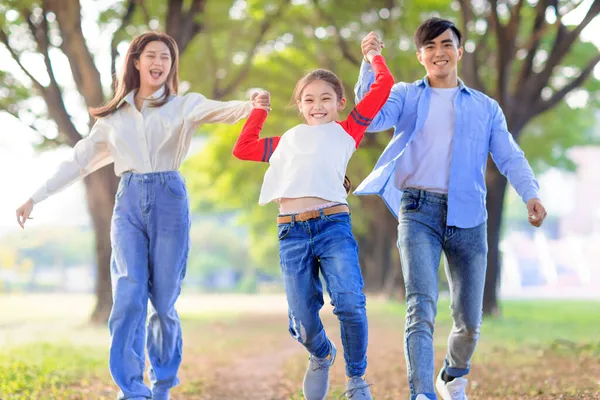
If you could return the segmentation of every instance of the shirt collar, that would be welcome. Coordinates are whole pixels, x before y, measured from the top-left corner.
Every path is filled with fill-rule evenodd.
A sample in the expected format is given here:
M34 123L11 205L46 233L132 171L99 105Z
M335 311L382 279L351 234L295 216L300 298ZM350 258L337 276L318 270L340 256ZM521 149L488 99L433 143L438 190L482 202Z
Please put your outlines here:
M148 100L156 100L160 98L164 95L165 89L164 85L163 85L149 97L148 96Z
M464 91L469 94L472 94L472 90L465 85L463 81L459 78L458 79L459 83L459 87L458 85L460 91ZM430 87L429 80L427 74L424 78L416 82L418 86Z
M136 89L135 89L131 91L118 103L117 108L121 107L125 102L129 103L131 106L135 107L134 97L136 92Z
M117 108L121 106L122 104L126 102L130 104L131 106L135 107L135 95L138 90L138 88L132 90L121 100L117 106ZM160 98L164 95L165 89L164 85L163 85L149 97L145 100L156 100Z

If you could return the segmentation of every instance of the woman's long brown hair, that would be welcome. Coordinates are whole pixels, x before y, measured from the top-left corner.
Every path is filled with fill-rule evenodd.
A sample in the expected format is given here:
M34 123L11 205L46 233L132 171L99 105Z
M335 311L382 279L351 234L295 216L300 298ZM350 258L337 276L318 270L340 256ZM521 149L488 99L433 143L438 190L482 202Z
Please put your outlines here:
M123 70L118 82L114 97L106 105L89 109L90 114L95 117L103 117L111 114L116 111L120 103L131 91L140 87L140 73L135 66L135 61L139 59L147 44L154 41L160 41L166 44L169 49L172 61L171 68L167 77L163 96L152 104L152 106L161 106L166 103L169 98L172 94L177 94L179 81L178 74L178 63L179 59L178 48L175 40L168 35L160 32L147 32L135 38L130 45L125 58Z

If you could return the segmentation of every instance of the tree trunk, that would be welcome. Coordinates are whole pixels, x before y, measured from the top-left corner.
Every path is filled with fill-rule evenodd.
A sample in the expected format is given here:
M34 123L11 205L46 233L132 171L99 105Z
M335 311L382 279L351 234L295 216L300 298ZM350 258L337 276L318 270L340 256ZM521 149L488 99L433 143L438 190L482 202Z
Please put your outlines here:
M486 178L487 188L487 209L488 213L487 230L488 251L487 262L487 267L484 291L483 308L484 315L495 315L499 312L498 305L497 291L499 282L501 267L501 261L499 249L499 245L504 199L507 186L507 180L498 170L492 160L488 157Z
M110 264L111 254L110 233L111 219L114 206L118 180L114 172L114 168L111 164L89 175L85 180L86 192L88 207L90 213L95 234L96 266L96 305L91 317L91 323L105 324L108 320L112 306L112 295L110 273Z
M383 294L387 298L401 301L405 299L405 289L400 258L397 246L396 246L391 250L390 263L390 268L384 280Z

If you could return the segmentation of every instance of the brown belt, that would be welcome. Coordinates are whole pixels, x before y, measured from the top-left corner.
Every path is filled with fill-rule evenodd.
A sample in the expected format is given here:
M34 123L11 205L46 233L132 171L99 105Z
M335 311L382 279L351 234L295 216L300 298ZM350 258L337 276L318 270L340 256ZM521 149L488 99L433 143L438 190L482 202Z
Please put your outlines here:
M277 223L279 224L288 223L292 222L292 216L294 217L294 221L299 222L305 221L321 217L320 211L322 211L324 215L331 215L341 213L350 213L350 208L346 205L338 205L332 207L324 208L320 210L312 210L294 214L279 216L277 218Z

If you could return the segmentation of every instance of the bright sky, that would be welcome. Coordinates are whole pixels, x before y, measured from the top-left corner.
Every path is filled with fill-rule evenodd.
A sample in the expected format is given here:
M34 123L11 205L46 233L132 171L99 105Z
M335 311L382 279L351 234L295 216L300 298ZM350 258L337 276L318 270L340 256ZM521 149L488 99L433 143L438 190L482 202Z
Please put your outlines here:
M17 229L15 209L27 199L47 178L62 160L69 157L71 151L67 148L37 153L32 146L36 139L36 134L16 119L4 113L0 113L0 167L1 174L0 184L4 189L0 198L0 236L7 231ZM34 211L34 220L27 222L31 225L52 224L87 224L89 220L86 205L83 183L76 183L71 187L39 204ZM103 82L109 85L109 45L112 31L100 32L94 21L99 10L98 2L91 0L82 0L83 10L83 27L85 36L95 38L88 43L102 74ZM86 127L87 117L83 110L81 99L74 89L67 60L57 52L55 60L57 78L60 83L65 85L68 93L65 97L67 107L75 117L75 122L78 127ZM596 18L582 33L583 40L592 41L600 48L600 18ZM25 65L42 83L46 82L44 67L40 60L33 57L23 59ZM593 0L586 0L581 6L569 15L566 22L577 23L589 8ZM564 187L563 178L551 173L542 179L542 187L553 188ZM16 73L15 65L4 49L0 49L0 69L9 69ZM560 201L549 203L550 198L558 198L553 195L547 197L546 203L549 209L556 208L557 213L561 207L564 213L565 199L559 196ZM594 71L595 78L600 79L600 65ZM122 55L126 50L123 46L119 49ZM556 194L566 193L557 189ZM108 2L102 2L105 7Z

